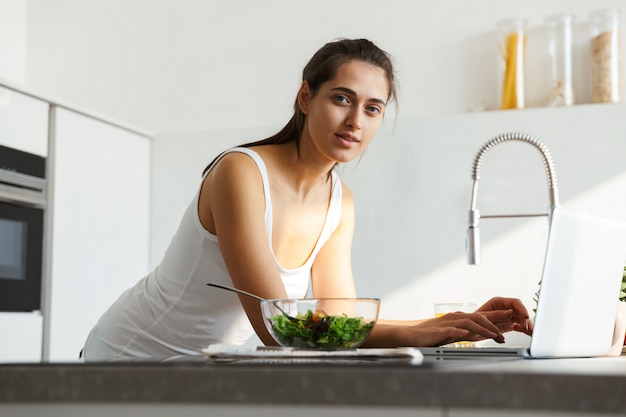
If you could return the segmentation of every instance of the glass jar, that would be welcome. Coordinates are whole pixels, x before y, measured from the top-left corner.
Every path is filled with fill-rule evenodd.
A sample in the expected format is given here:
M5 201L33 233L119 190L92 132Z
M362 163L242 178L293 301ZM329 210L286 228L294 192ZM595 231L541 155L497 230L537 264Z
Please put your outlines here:
M621 10L599 10L589 13L591 32L591 102L596 103L617 103L622 101L621 70L621 59L619 25Z
M527 20L522 18L513 17L499 20L496 24L498 31L498 87L499 105L500 109L522 109L525 105L525 52Z
M547 97L547 104L550 106L570 106L574 104L575 98L573 87L572 62L573 27L573 22L575 18L573 14L557 14L545 18L545 22L548 30L548 49L550 57L550 85Z

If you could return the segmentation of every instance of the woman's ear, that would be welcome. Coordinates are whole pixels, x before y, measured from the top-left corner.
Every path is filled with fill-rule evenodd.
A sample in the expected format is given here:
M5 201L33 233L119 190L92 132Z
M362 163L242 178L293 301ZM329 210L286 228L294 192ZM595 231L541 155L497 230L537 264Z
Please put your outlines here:
M297 96L298 104L301 110L304 114L308 114L309 110L310 90L309 85L307 81L303 81L300 88Z

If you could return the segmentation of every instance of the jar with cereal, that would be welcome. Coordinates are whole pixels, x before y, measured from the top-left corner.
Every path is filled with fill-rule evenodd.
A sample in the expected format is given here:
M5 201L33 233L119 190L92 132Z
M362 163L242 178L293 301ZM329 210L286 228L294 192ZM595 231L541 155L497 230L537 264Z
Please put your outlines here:
M621 14L621 10L597 10L589 14L591 29L591 102L596 103L618 103L622 101L621 51L619 26Z

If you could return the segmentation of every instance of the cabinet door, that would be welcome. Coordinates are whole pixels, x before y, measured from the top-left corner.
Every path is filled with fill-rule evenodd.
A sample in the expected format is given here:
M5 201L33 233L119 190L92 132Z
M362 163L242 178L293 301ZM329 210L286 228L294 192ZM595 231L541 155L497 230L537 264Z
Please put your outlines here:
M48 148L48 112L49 107L48 103L0 86L0 145L6 146L42 156L47 156Z
M4 312L0 314L0 332L2 343L0 343L0 363L6 363L13 362L18 363L41 362L42 334L42 316L40 312Z
M90 330L100 316L121 293L148 272L150 142L148 138L67 110L59 109L56 118L55 144L53 154L53 192L52 215L50 337L49 361L61 361L76 359Z

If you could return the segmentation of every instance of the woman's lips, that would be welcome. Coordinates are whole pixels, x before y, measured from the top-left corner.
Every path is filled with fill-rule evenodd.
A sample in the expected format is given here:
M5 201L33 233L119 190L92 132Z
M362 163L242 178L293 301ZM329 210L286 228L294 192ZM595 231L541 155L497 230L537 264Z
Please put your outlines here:
M355 136L351 134L347 133L339 133L335 135L337 136L337 137L346 141L352 142L356 142L357 143L361 141Z

